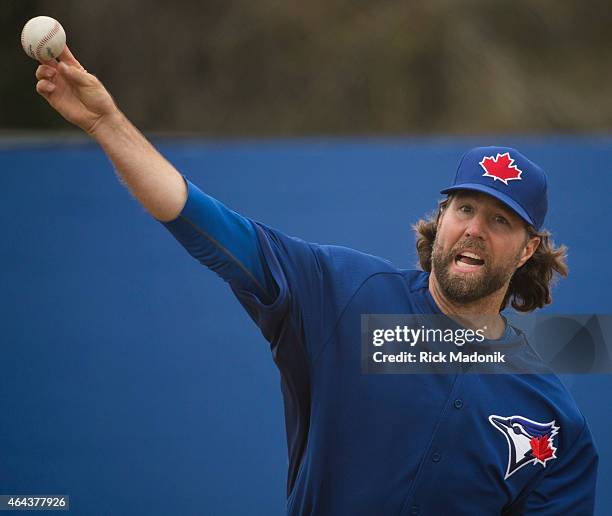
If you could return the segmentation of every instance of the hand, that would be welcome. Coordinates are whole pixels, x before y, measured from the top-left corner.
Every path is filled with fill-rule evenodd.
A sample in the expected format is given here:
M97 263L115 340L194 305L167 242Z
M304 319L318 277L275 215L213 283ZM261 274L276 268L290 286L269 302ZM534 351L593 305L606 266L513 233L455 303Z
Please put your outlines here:
M57 111L67 120L92 135L103 120L111 117L119 111L111 96L99 80L93 75L88 73L75 58L67 46L59 57L59 63L54 60L42 63L36 70L37 85L35 90Z

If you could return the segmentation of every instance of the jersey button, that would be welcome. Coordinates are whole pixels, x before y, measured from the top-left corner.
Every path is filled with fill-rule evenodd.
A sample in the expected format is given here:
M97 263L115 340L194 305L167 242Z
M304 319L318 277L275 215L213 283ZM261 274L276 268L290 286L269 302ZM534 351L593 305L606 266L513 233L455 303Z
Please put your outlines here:
M432 461L435 462L439 462L441 459L441 455L437 452L432 455Z
M454 400L454 407L457 409L461 409L463 406L463 401L461 399L458 399Z
M420 513L420 509L418 505L413 505L411 508L411 514L414 515L419 515Z

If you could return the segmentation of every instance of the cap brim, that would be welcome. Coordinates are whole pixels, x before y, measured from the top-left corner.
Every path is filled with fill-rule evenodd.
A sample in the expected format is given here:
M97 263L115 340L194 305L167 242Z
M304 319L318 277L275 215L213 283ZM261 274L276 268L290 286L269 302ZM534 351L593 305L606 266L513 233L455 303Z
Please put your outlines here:
M491 187L488 187L484 185L475 183L465 183L463 184L458 184L440 191L441 194L446 194L460 190L472 190L488 194L497 199L517 213L525 221L532 226L536 226L534 222L521 205L508 196L497 190Z

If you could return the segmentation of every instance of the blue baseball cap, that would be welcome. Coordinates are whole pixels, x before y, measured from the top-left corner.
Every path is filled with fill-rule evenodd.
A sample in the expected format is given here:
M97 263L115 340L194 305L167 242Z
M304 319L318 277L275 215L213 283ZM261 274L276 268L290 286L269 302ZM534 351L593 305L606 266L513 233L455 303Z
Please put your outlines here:
M530 225L537 230L541 230L547 211L548 204L547 195L547 179L545 171L514 148L491 146L471 149L462 157L452 185L439 193L446 194L458 190L472 190L489 194L509 207Z

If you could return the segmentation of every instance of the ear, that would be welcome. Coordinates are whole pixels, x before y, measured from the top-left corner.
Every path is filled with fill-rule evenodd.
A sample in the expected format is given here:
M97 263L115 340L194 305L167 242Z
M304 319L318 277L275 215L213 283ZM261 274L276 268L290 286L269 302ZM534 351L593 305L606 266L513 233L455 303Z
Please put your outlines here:
M536 236L529 238L529 239L524 248L520 259L517 265L517 269L518 268L522 267L533 255L539 246L541 242L541 238Z

